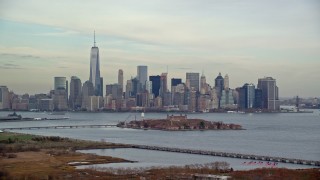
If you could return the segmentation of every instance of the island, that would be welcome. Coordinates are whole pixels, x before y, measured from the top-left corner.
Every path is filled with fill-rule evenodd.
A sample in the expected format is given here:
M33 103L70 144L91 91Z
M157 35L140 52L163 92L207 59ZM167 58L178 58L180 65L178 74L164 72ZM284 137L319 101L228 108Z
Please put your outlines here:
M118 123L117 126L123 128L143 129L162 130L174 131L195 130L243 130L242 126L237 124L226 124L222 122L218 122L208 121L201 119L188 119L187 115L181 115L167 115L167 119L151 119L135 120L128 122L130 123L122 122Z

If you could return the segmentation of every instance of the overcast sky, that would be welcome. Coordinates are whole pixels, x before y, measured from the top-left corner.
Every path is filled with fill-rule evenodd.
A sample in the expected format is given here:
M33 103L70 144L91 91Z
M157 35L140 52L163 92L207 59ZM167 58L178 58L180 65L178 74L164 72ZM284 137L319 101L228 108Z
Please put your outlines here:
M6 85L16 93L46 93L53 88L53 76L65 76L69 79L74 75L79 77L83 82L89 79L89 58L90 50L93 45L93 31L96 30L96 39L100 52L101 75L104 79L104 84L116 83L118 69L123 69L125 80L136 75L136 66L141 65L148 65L149 75L158 75L166 71L168 66L169 78L180 78L185 79L185 72L204 72L210 85L214 85L214 78L220 73L229 75L231 89L241 86L245 83L253 83L257 85L258 78L270 76L276 79L280 92L280 97L292 97L296 95L307 97L320 97L320 1L316 0L168 0L53 0L0 0L0 85Z

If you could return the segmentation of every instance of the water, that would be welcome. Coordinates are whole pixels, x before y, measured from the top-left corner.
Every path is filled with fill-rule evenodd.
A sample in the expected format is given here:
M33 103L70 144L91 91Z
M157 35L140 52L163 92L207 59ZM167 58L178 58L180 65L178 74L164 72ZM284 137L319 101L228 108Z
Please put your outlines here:
M103 140L111 142L120 143L140 144L195 149L219 151L261 155L274 156L311 160L320 160L320 121L319 110L315 110L314 113L281 113L267 114L263 113L257 114L237 114L215 113L188 114L188 117L199 118L211 121L222 121L225 123L234 123L242 125L247 130L233 131L181 131L174 132L150 130L141 130L114 128L106 128L92 129L88 128L76 129L51 129L29 130L22 130L18 132L55 136L61 136L73 138L98 141ZM67 116L71 118L66 120L31 121L15 122L0 122L0 128L11 127L46 126L65 125L104 124L115 124L120 121L138 119L140 118L140 113L67 113L62 116ZM192 155L183 154L186 160L180 163L176 155L168 155L165 159L169 159L174 162L169 164L190 164L202 162L201 158L191 159ZM44 113L18 112L24 117L60 117L57 115L48 115ZM164 158L150 158L154 156L147 156L149 160L141 159L143 162L150 163L161 164L165 165L165 163L159 160ZM146 113L144 118L165 118L167 114L161 113ZM151 151L147 151L155 155L166 152ZM243 159L238 162L232 163L236 166L242 163ZM4 116L8 114L7 112L0 112L0 116ZM146 150L140 151L143 157ZM127 150L129 156L133 150ZM132 158L126 158L130 160L135 160ZM222 158L228 161L229 158ZM123 153L125 158L127 153ZM107 151L107 154L113 154Z

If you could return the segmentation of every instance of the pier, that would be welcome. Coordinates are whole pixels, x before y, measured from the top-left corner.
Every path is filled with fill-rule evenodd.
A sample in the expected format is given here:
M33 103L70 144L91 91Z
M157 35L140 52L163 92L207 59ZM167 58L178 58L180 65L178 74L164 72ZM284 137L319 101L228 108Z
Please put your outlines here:
M277 162L282 163L287 163L305 165L316 166L320 166L320 161L306 160L289 158L277 157L267 156L248 154L233 153L223 152L213 151L203 150L185 149L181 148L163 147L155 146L139 145L135 145L131 144L129 145L133 148L139 149L154 150L160 151L175 152L179 153L196 154L200 155L217 156L230 158L247 159L252 160Z
M23 127L7 128L1 128L2 131L11 130L27 130L44 129L65 129L82 128L104 128L113 127L117 127L117 125L115 124L106 124L104 125L72 125L56 126L41 126L27 127Z

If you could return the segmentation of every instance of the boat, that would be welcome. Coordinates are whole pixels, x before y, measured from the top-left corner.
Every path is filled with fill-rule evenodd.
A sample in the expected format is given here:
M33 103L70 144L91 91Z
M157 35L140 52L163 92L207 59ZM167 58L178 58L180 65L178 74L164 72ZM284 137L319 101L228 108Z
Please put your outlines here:
M22 116L17 114L15 111L14 113L10 114L9 114L5 117L0 117L0 120L21 120L22 118Z

